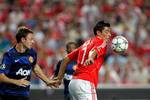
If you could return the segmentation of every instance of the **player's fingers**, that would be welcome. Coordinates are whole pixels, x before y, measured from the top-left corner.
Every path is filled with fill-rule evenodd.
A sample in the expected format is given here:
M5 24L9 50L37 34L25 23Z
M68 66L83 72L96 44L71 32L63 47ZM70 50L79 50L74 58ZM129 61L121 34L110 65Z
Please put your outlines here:
M88 60L87 65L90 65L92 63L89 61Z
M27 87L28 86L24 84L20 85L23 87Z
M90 60L87 60L85 63L86 67L87 66L91 64L93 64L94 61Z
M53 80L55 81L58 80L58 77L53 77L52 81Z
M56 84L56 81L52 81L48 83L47 86L50 86Z
M25 86L29 86L30 82L25 80L23 82L24 87Z
M56 88L59 88L59 84L54 84L55 89Z
M25 87L29 86L28 85L23 83L21 84L20 85L20 86Z
M27 79L27 75L26 77L22 78L22 80L26 80Z
M60 86L57 84L52 84L54 85L48 85L52 88L58 88Z
M84 65L87 66L88 64L88 60L86 60Z
M94 60L90 60L90 64L93 64L94 62Z

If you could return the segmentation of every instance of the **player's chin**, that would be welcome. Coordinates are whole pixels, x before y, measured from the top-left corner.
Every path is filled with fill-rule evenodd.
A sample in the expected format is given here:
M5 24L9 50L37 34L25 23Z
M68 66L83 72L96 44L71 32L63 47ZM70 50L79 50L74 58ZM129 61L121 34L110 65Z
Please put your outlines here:
M110 37L106 37L106 40L109 41Z
M107 39L110 39L111 37L111 35L109 35L108 34Z
M26 48L30 49L32 48L32 45L31 45Z

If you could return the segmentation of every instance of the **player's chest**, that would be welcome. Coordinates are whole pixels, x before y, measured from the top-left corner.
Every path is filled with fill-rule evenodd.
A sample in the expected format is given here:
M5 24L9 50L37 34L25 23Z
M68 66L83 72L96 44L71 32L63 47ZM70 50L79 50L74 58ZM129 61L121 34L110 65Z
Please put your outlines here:
M85 51L88 52L89 51L94 47L95 43L92 41L89 41L85 42L82 46L80 50L80 53L84 53Z
M13 68L17 68L15 67L20 68L20 67L23 68L32 67L33 66L33 62L36 60L34 56L29 55L21 56L15 55L17 56L12 57L12 64Z

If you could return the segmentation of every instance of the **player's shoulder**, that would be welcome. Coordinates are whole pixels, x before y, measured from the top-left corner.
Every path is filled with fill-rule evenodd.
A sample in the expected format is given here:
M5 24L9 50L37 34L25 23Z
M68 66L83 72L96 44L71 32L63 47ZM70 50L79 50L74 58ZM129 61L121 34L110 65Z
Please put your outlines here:
M37 51L33 48L31 48L30 50L29 48L29 53L37 55Z
M10 48L6 51L6 52L10 53L15 51L15 49L16 48L12 47Z
M3 53L3 57L8 57L13 56L15 51L14 48L15 47L12 47L8 49Z
M99 41L105 41L103 39L97 36L96 36L92 39Z
M100 44L104 42L105 41L97 36L93 38L92 37L92 41L96 44L99 43L97 44L101 43Z
M8 49L4 54L13 55L16 51L14 47L12 47Z

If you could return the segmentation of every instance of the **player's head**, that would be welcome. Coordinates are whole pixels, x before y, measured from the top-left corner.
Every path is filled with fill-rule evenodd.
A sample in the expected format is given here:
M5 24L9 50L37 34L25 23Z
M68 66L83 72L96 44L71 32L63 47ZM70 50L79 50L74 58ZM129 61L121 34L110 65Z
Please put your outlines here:
M105 30L105 27L109 29L110 29L110 24L106 22L102 21L98 21L94 27L93 29L94 33L94 35L97 35L98 31L99 32L103 33L103 30Z
M67 53L69 53L73 51L73 50L77 48L77 43L75 42L68 42L66 45L66 49Z
M34 42L33 35L33 31L27 28L27 27L21 26L23 27L19 27L16 35L16 39L17 43L22 43L24 47L29 48L31 48Z

